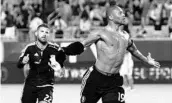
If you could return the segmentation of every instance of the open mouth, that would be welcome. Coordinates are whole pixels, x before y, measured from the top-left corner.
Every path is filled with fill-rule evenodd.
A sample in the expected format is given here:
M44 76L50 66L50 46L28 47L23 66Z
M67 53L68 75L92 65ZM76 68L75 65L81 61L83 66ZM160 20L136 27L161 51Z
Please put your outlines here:
M43 37L41 38L45 40L46 38L47 37Z

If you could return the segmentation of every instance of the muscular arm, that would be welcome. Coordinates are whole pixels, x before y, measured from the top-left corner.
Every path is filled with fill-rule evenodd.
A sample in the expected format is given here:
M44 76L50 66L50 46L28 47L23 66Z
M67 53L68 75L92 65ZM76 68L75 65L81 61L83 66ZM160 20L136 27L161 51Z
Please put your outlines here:
M86 39L79 41L81 42L76 42L72 43L68 46L67 47L63 47L63 49L66 55L77 55L81 54L84 50L84 48L89 46L94 43L99 39L100 39L100 35L96 32L88 34L89 35Z
M147 57L146 57L143 55L142 54L136 47L132 40L129 40L129 45L127 49L130 53L138 59L142 61L147 64L156 68L159 68L160 66L159 62L156 61L152 58L150 53L149 52Z
M147 56L146 58L137 48L133 41L133 40L130 39L129 42L128 48L127 49L133 56L147 64L148 64Z
M98 31L94 31L89 34L88 33L88 37L80 42L85 46L83 47L87 47L94 43L99 39L101 38L101 36L99 32Z

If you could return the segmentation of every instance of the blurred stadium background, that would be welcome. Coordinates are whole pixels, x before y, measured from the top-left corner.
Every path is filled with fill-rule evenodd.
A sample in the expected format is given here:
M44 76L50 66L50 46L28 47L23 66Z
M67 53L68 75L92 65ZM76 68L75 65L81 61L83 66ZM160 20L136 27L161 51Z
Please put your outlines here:
M152 53L152 57L161 63L161 68L150 68L134 58L134 65L133 76L135 85L135 89L127 94L126 103L168 103L172 102L170 97L172 94L172 23L172 0L1 0L1 32L0 39L1 37L0 47L1 75L0 73L1 81L0 95L1 99L0 103L12 103L10 102L18 103L21 95L23 83L25 78L22 70L20 70L15 66L22 49L30 42L34 41L35 39L34 33L38 25L44 22L49 24L52 29L51 32L50 40L57 43L62 46L67 45L72 42L87 37L87 33L91 30L105 26L107 23L105 16L106 7L116 4L123 8L127 17L130 20L129 25L124 26L124 29L128 31L135 42L139 50L146 56L148 52ZM95 51L92 47L87 49L84 53L78 56L69 56L65 62L65 75L62 79L57 79L54 92L54 103L79 103L80 85L82 76L86 69L95 62Z

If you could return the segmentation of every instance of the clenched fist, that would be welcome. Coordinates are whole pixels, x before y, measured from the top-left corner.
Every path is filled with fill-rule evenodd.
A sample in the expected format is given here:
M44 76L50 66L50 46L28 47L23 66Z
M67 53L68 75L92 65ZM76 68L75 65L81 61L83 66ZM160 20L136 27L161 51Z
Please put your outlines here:
M29 54L27 54L27 55L23 57L22 63L25 64L27 64L29 61Z

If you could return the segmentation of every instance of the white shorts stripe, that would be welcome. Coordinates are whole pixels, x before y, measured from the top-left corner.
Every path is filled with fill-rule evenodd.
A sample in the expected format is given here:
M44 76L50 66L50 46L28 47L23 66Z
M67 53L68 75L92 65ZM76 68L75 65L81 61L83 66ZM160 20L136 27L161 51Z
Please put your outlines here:
M86 74L85 75L82 80L81 87L81 91L80 95L82 95L84 88L86 84L86 82L91 73L93 69L93 67L90 67Z

